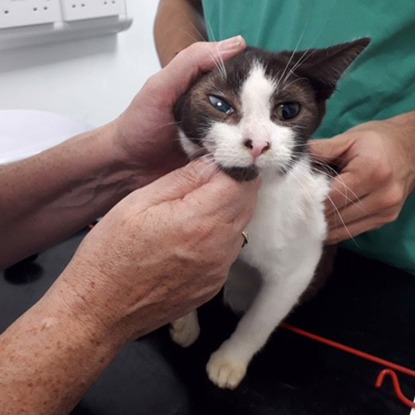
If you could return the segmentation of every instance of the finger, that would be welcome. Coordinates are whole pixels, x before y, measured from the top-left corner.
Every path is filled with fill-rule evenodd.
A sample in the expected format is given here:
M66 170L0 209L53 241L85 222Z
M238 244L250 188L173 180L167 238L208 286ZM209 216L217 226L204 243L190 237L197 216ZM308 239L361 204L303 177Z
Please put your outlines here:
M355 222L354 222L339 226L329 231L326 241L327 244L335 244L355 237L361 234L366 232L371 231L378 229L385 224L384 219L379 216L369 215Z
M241 36L237 36L220 42L198 42L181 51L163 70L156 75L157 79L166 88L171 89L175 92L171 98L174 103L191 85L202 73L210 70L219 65L224 61L234 56L238 53L245 49L246 45L245 41Z
M131 194L130 198L132 202L139 201L141 211L164 202L180 201L197 207L189 211L198 211L202 215L220 214L224 221L228 223L234 220L239 216L244 227L252 214L260 184L260 180L248 182L237 182L227 175L219 170L215 164L200 159L191 162L187 165L168 174Z
M185 166L174 171L162 177L150 184L132 193L129 197L133 203L139 200L141 209L144 210L151 206L154 206L168 201L172 201L184 198L186 194L190 193L196 189L208 183L217 172L217 167L211 163L208 163L202 160L197 160L191 162Z
M355 140L351 137L347 135L340 135L330 139L318 139L310 140L308 143L309 148L312 156L318 160L324 162L328 163L332 163L338 165L343 161L345 156L350 148L353 144Z
M203 212L207 215L217 215L225 223L234 223L241 231L245 227L251 218L255 207L260 183L259 179L247 182L238 182L221 172L214 175L209 183L189 194L183 200L190 204L200 204L204 206Z
M363 183L361 183L356 174L352 173L346 171L332 179L330 193L329 193L326 205L328 215L334 214L336 212L340 211L345 208L345 207L356 203L370 193L371 187Z
M327 217L330 229L339 226L339 219L341 216L341 221L347 224L350 223L355 222L371 215L380 215L383 217L387 217L395 211L400 210L398 206L391 206L388 201L385 200L385 192L383 191L369 193L369 194L353 203L348 204L348 205L336 212L335 212Z

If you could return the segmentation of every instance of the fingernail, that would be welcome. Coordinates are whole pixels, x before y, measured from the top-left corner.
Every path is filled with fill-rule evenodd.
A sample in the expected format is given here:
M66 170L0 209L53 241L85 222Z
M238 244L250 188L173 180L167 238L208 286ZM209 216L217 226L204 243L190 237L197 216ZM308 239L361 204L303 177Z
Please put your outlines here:
M212 176L216 174L218 170L218 167L213 162L201 159L199 159L192 162L194 166L194 167L205 180L209 181L212 177Z
M220 42L219 43L219 47L222 52L224 51L228 51L238 49L243 45L245 44L244 38L240 35L224 40Z

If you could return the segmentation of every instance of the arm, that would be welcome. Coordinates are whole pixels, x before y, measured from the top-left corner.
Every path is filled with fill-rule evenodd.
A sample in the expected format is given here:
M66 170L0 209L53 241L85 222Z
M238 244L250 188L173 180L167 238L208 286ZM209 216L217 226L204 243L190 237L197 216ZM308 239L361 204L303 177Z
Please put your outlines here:
M90 171L78 161L74 165L84 174L102 172L104 188L118 182L117 174L107 173L103 166L118 166L118 160L138 174L126 175L128 192L131 182L145 186L132 192L111 209L84 240L68 266L41 300L4 332L0 337L0 407L4 414L30 413L34 415L67 414L118 352L127 342L187 313L215 295L223 284L232 263L240 251L243 240L241 233L252 215L259 183L237 183L211 165L198 161L176 170L154 181L169 166L157 167L161 144L166 146L173 141L172 108L175 101L198 75L213 66L211 44L197 44L184 51L161 72L150 79L125 113L115 122L90 136L90 140L115 140L116 146L98 148ZM61 187L81 191L84 187L65 174L58 174L59 180L51 177L50 185L59 191ZM221 51L225 60L244 48L244 43L240 38L222 44ZM77 168L74 172L67 154L56 154L60 163L66 160L67 174L78 176ZM41 186L46 205L49 198L55 201L55 192L48 193L45 185L34 180L33 185ZM49 153L47 176L62 167L53 163L53 153ZM42 170L35 156L28 167L33 175ZM7 204L13 209L13 188L11 184ZM6 183L14 183L14 175L9 175ZM83 156L74 146L72 155ZM107 155L110 148L116 155ZM86 135L75 140L86 140ZM40 226L36 233L43 233ZM18 200L19 191L14 194ZM37 208L42 209L39 201Z
M201 73L214 67L213 48L218 46L198 43L190 48L161 72L151 78L126 110L118 119L99 129L82 135L42 154L20 162L0 167L0 266L6 266L33 253L45 248L77 231L94 219L104 214L117 202L133 190L150 183L164 174L184 164L186 159L175 137L176 131L172 108L174 104ZM231 57L243 49L246 45L240 37L221 44L221 54L224 59Z
M162 66L167 65L177 53L193 43L207 39L207 37L203 23L203 12L200 0L160 0L154 26L154 35L157 52Z
M0 247L0 265L5 266L38 250L42 250L55 241L65 238L107 212L113 205L138 186L135 170L127 168L117 156L118 151L112 138L112 126L108 126L81 135L37 156L15 163L0 167Z
M123 346L129 341L145 334L191 311L217 293L225 281L230 266L238 254L243 242L241 232L252 215L259 183L237 183L211 166L194 162L131 194L112 209L86 237L69 265L44 297L0 336L0 405L3 414L63 414L69 412Z
M327 216L329 227L328 243L336 243L358 235L364 232L376 229L397 219L407 198L413 191L415 187L415 110L383 121L374 121L362 124L344 133L329 140L316 140L310 143L311 152L320 160L338 165L340 169L340 175L334 179L333 186L327 206Z

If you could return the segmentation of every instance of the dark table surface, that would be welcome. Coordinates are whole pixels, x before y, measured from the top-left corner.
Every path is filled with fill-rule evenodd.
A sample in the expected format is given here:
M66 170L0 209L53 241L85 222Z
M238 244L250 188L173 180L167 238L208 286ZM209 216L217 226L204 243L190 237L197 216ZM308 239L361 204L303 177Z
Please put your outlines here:
M128 345L119 355L74 410L72 414L117 415L205 415L211 414L266 415L270 414L321 415L409 415L410 409L397 400L390 380L380 389L374 388L375 380L382 366L306 338L281 328L276 331L266 346L254 359L242 384L234 391L222 391L208 381L205 371L205 365L209 356L231 332L237 321L236 317L216 299L202 308L200 314L202 332L197 342L188 349L182 349L170 341L167 329L163 328ZM326 286L315 299L297 308L288 320L293 325L410 368L415 368L415 277L380 263L366 259L345 251L340 251L336 261L334 274ZM0 280L0 330L2 331L41 297L68 262L84 234L80 233L67 241L39 255L35 262L23 264L4 271ZM415 394L415 378L399 374L400 383L404 394L412 399Z

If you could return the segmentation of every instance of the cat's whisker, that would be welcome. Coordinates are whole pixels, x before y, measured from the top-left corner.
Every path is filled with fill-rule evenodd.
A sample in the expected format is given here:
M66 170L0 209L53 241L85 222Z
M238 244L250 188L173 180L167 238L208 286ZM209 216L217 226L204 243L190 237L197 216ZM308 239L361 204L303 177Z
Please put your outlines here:
M366 209L358 196L350 187L346 185L340 174L334 169L330 166L325 163L320 163L314 160L314 163L319 165L322 169L330 171L327 174L327 172L313 166L313 170L320 174L324 174L332 181L339 183L343 187L344 191L337 189L337 190L344 199L347 204L351 203L355 205L356 207L360 209L363 214L367 215L370 213ZM351 194L351 198L349 195L347 194Z
M213 155L209 153L207 155L206 153L196 157L192 158L192 160L203 160L205 164L205 166L202 170L202 175L207 169L211 169L213 165L215 173L216 172L220 170L220 169L218 165L215 161Z
M213 42L215 42L216 46L217 55L216 56L213 52L212 56L218 70L221 77L224 81L227 79L227 73L225 64L220 54L218 43L215 38L214 33L210 24L209 20L207 18L206 22L208 26L207 28L211 35Z
M189 23L191 27L199 36L199 38L196 38L188 33L184 32L189 35L189 39L190 38L196 42L201 40L204 41L208 41L206 33L202 33L198 26L197 26L189 19L187 19L187 17L184 12L181 12L184 17L185 17L187 22Z
M323 32L324 32L327 21L321 25L321 29L320 32L315 35L313 40L309 43L309 48L305 50L303 54L298 60L294 66L289 71L284 80L284 83L288 78L289 74L294 74L295 70L301 65L305 63L314 53L317 49L312 49ZM304 25L304 29L301 37L302 39L305 33L305 32L310 20L310 16L309 15L306 25ZM336 7L337 0L332 6ZM307 57L307 54L309 51L311 52Z
M297 51L301 42L302 42L306 29L309 23L309 19L303 29L302 33L290 57L282 72L282 73L277 79L276 88L279 88L280 84L280 80L285 79L285 75L288 68L289 70L289 67L293 58L294 58L295 54Z
M300 57L293 67L289 69L289 71L283 81L283 83L286 83L287 80L290 75L295 74L296 69L301 65L305 63L315 52L317 50L313 49L308 49L304 51L304 52Z
M288 82L286 82L284 83L282 88L281 91L285 91L284 90L289 88L289 87L297 82L300 82L308 79L304 77L298 77Z
M340 221L343 227L347 233L349 237L349 239L353 241L356 245L358 247L359 245L352 234L351 233L343 218L339 210L329 195L328 194L327 199L331 204L336 213L336 216Z
M356 194L344 183L343 179L339 178L340 176L338 172L330 166L325 163L321 163L317 161L313 160L313 163L319 165L321 168L314 167L316 166L311 165L311 170L316 173L325 175L330 181L336 181L340 183L344 186L345 191L344 193L339 190L340 194L345 197L347 202L359 204L360 201ZM349 198L347 195L348 190L354 198L354 199ZM361 210L365 213L364 209ZM297 154L294 151L293 154ZM303 161L299 161L300 164ZM358 207L362 208L361 206ZM298 153L300 155L302 154ZM324 170L329 170L327 171Z
M337 217L340 221L342 225L349 236L350 240L351 239L357 244L353 236L349 230L339 210L335 204L330 196L331 195L327 195L327 199L330 203L332 207L336 214L336 219ZM303 190L305 195L309 196L309 200L313 201L313 197L304 186L300 180L295 176L295 174L290 175L296 180L298 184ZM321 173L323 172L319 171L317 172ZM328 175L330 179L331 176Z
M310 203L313 204L313 196L310 192L305 186L301 180L296 176L295 171L294 169L290 174L298 184L299 186L303 191L303 192L309 200ZM304 163L301 159L297 162L304 165Z
M147 130L147 131L152 132L152 133L162 129L166 127L172 126L176 126L177 124L177 122L173 121L171 122L159 125L156 126L152 128Z

